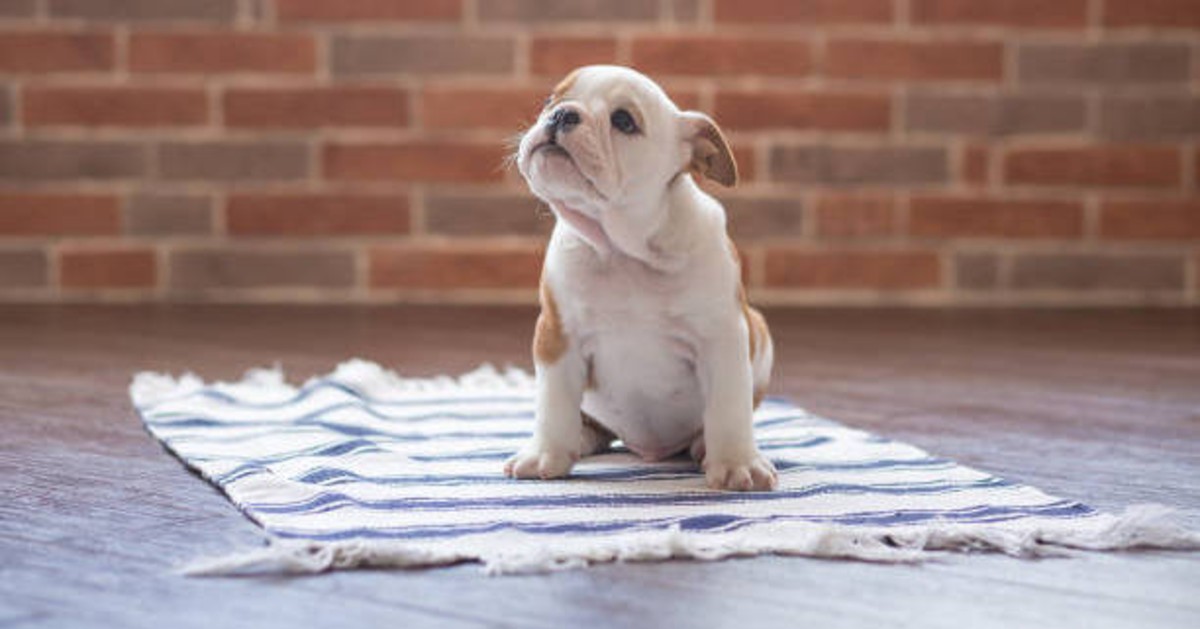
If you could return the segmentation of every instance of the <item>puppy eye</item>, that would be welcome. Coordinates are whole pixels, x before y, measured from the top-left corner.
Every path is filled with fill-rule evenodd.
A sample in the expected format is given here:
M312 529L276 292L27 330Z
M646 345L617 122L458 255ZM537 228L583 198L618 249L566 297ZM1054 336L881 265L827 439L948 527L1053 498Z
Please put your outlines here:
M631 113L624 109L618 109L613 112L610 117L610 122L612 127L625 134L630 135L638 132L637 124Z

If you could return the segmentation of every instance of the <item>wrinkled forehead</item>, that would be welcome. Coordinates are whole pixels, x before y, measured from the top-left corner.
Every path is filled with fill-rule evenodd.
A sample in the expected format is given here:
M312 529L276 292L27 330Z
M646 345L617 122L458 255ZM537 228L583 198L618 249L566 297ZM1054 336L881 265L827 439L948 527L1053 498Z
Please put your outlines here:
M591 110L602 109L605 105L632 106L644 111L665 105L671 112L678 109L659 85L644 75L631 69L617 66L587 66L573 71L554 88L550 98L552 104L567 99L579 101Z

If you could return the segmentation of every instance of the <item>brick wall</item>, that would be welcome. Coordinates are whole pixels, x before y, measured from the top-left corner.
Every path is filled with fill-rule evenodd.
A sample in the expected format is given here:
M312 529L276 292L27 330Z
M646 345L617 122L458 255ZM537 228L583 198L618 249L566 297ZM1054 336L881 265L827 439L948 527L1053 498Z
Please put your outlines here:
M549 218L503 163L505 140L534 116L547 89L570 68L592 61L634 65L658 78L681 104L710 111L730 133L746 182L725 197L753 293L763 302L971 304L1200 304L1200 0L0 0L0 300L96 300L531 301Z

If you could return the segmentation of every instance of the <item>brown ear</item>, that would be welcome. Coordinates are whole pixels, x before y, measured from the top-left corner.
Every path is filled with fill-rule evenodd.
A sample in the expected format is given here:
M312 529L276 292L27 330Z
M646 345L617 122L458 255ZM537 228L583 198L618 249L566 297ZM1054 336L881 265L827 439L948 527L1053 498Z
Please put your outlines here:
M732 187L737 184L738 174L736 162L726 140L717 124L708 116L699 112L689 111L682 114L685 124L685 136L692 145L692 155L689 168L693 173L707 178L727 187Z

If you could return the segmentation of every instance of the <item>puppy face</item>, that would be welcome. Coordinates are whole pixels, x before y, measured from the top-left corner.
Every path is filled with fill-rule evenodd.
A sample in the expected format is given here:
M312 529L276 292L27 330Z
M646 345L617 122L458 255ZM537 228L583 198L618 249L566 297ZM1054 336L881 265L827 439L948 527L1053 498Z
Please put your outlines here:
M676 177L687 171L732 187L738 172L727 143L714 121L699 112L682 112L656 83L634 70L616 66L588 66L572 72L554 89L536 123L522 136L515 162L533 192L543 199L564 220L591 241L602 237L605 232L629 232L629 225L653 224L653 213L662 209L657 201Z

